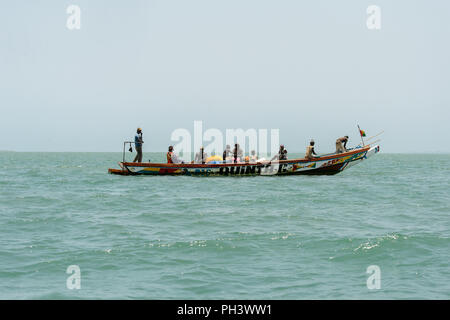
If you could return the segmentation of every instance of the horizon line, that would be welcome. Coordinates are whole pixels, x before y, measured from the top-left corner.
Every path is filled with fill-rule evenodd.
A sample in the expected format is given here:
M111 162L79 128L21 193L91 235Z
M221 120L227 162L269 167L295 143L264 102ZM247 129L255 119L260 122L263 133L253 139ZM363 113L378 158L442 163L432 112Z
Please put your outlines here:
M0 150L0 153L123 153L123 151L26 151L4 150ZM444 155L446 154L450 154L450 151L441 151L419 152L410 152L404 151L406 152L379 152L382 154L430 154L428 155L436 154L440 154ZM143 153L164 153L168 151L166 151L143 151ZM304 151L294 151L289 153L292 153L290 154L300 153L304 153ZM195 152L191 152L191 154L195 154Z

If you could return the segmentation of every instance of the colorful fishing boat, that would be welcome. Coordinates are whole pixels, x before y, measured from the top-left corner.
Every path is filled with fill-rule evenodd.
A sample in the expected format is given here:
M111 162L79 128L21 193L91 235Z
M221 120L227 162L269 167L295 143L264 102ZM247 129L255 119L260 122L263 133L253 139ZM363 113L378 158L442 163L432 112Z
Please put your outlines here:
M271 161L228 163L208 163L204 164L182 163L178 164L166 163L150 163L119 162L120 169L109 169L108 172L112 174L127 175L177 175L200 176L237 176L278 175L332 175L361 162L380 151L379 145L372 146L368 145L354 148L344 153L338 153L322 155L311 159L302 158L289 160Z

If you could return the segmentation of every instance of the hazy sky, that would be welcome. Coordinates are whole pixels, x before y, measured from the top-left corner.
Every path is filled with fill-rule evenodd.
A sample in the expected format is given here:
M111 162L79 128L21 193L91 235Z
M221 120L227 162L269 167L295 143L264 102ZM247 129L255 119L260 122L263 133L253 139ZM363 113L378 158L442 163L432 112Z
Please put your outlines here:
M279 129L281 141L292 151L303 151L310 138L315 138L319 153L333 151L335 138L349 134L352 144L358 144L357 123L371 136L384 129L381 145L384 152L450 152L450 110L450 1L334 0L321 1L275 0L137 0L123 1L101 0L43 1L1 0L0 8L0 150L31 151L121 151L122 141L132 138L138 125L143 127L145 140L144 151L164 151L170 143L170 134L177 128L193 129L193 120L203 120L204 128ZM68 30L66 8L72 4L81 7L81 30ZM369 30L366 25L368 6L373 4L381 7L381 30Z

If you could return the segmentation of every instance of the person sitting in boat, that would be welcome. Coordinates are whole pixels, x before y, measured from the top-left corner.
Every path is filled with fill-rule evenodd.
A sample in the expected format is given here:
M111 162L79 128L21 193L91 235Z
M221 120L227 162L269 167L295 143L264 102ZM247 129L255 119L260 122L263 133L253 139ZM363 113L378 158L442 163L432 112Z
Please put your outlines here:
M243 156L243 151L240 147L239 144L236 143L233 152L233 157L234 163L240 162Z
M226 160L231 160L231 149L230 145L227 145L226 148L223 153L223 163L225 163L228 161Z
M348 136L343 136L345 137L338 138L336 141L336 153L343 153L347 151L346 146L347 143L349 138Z
M276 160L287 160L287 151L284 146L285 145L280 145L280 148L278 154L275 155L271 160L271 161Z
M135 147L137 154L133 161L134 162L142 162L142 145L144 142L143 143L142 133L142 129L140 128L138 128L135 137Z
M168 151L166 157L167 155L167 163L173 163L175 164L180 163L184 163L184 162L180 160L176 154L175 155L173 146L169 146Z
M206 159L207 157L207 153L204 152L204 148L203 145L200 149L200 150L195 156L194 163L199 164L205 164Z
M252 163L256 163L258 159L257 155L256 154L255 150L253 150L251 151L250 162Z
M309 147L308 145L306 149L306 153L305 158L308 159L313 159L316 154L314 149L314 145L315 143L313 139L312 141L311 139Z

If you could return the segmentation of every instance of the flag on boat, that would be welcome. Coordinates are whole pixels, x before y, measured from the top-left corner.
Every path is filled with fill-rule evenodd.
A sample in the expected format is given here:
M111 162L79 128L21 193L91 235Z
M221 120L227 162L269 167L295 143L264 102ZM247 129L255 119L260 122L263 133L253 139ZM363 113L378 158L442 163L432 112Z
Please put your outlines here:
M365 131L360 129L359 129L361 137L365 137L366 135Z

